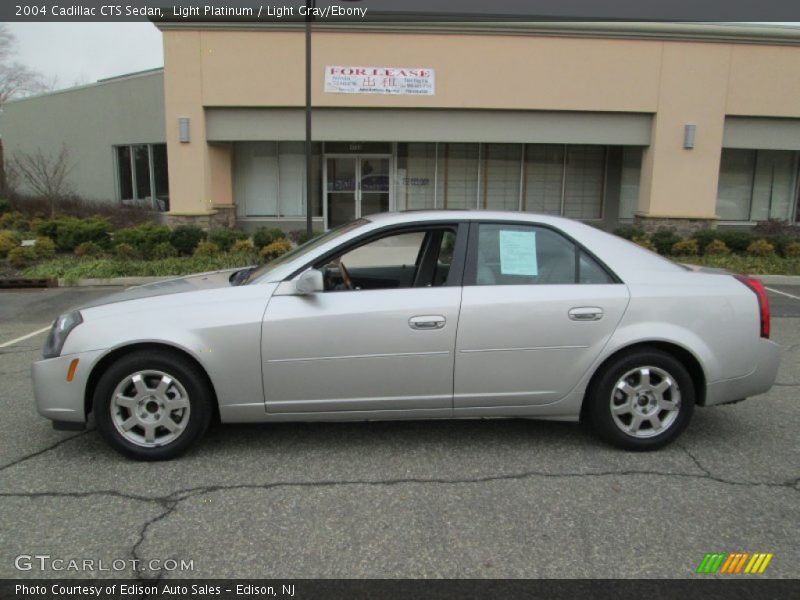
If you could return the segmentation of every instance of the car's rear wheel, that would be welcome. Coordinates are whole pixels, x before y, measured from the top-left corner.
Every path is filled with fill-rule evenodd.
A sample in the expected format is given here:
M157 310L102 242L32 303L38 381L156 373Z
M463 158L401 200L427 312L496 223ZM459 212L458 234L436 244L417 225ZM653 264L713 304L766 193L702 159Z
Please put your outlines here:
M111 365L100 378L94 392L93 403L98 429L111 446L128 457L140 460L167 460L182 454L205 432L211 419L213 397L206 376L195 364L176 353L164 351L127 354Z
M614 445L628 450L655 450L673 442L688 424L695 405L695 391L691 377L683 364L672 355L654 348L636 350L620 356L607 365L594 381L587 395L588 411L592 428L603 438Z

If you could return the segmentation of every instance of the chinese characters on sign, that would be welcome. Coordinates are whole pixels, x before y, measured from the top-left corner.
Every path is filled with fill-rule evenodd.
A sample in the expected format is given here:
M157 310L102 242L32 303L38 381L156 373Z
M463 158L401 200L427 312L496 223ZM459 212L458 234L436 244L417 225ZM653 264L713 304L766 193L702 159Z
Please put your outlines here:
M325 93L332 93L409 95L435 95L435 74L433 69L427 68L414 68L347 66L326 66L325 71Z

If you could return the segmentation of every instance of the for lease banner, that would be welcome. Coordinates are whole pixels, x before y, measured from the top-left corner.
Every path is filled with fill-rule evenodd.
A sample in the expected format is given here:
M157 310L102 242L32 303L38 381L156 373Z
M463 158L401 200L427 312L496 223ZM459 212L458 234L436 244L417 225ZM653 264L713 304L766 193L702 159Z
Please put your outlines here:
M325 66L325 93L375 94L406 95L435 95L435 74L433 69L416 67L412 68L397 67L351 66Z

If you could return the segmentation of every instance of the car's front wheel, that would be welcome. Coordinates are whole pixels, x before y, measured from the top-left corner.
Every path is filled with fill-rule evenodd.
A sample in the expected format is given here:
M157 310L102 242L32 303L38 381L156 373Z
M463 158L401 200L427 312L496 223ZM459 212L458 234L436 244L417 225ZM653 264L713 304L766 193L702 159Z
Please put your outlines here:
M140 460L167 460L182 454L205 432L211 419L213 397L206 376L195 364L176 353L165 351L147 351L125 355L110 366L100 378L94 392L93 403L98 430L112 447L128 457Z
M588 411L593 429L605 440L621 448L632 450L654 450L662 447L673 441L689 423L695 404L695 391L691 377L683 364L670 354L654 348L633 351L619 357L606 366L593 383L587 395Z

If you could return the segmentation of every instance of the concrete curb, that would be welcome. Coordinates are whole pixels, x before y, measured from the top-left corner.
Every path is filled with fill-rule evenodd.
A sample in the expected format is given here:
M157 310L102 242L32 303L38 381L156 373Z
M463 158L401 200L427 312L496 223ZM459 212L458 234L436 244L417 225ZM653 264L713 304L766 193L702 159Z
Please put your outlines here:
M172 279L179 276L165 276L163 277L130 277L108 278L94 278L80 279L76 281L68 281L62 278L58 278L58 287L102 287L107 286L126 287L151 283Z

